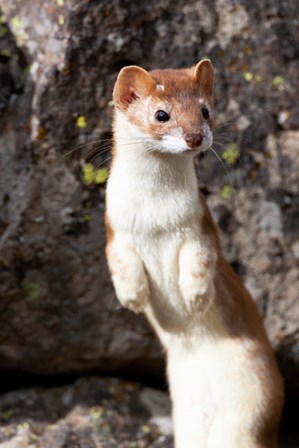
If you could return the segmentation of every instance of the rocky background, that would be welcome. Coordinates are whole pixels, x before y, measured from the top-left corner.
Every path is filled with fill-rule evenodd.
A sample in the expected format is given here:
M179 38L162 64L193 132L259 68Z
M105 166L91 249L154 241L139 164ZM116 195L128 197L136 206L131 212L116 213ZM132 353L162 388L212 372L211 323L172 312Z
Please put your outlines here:
M111 146L112 89L118 72L124 65L135 64L146 68L191 66L204 56L211 57L216 73L217 120L214 149L218 158L211 152L198 162L200 184L221 230L222 242L227 257L244 281L257 302L285 378L290 396L299 396L299 308L297 303L299 287L298 263L299 255L298 223L299 113L299 16L297 0L238 1L220 0L157 0L153 2L131 2L124 0L0 0L0 180L0 368L6 373L2 388L16 387L7 384L17 371L48 375L49 381L57 374L107 373L148 382L158 379L165 385L162 354L159 344L144 320L119 307L114 295L104 256L105 235L103 221L104 191ZM171 446L170 429L152 423L151 414L167 415L164 404L150 412L139 401L142 386L116 380L86 378L51 392L60 397L53 403L49 389L7 393L0 398L1 448L27 447L148 447ZM108 387L123 391L115 397ZM285 448L298 445L286 440ZM99 397L91 392L99 389Z

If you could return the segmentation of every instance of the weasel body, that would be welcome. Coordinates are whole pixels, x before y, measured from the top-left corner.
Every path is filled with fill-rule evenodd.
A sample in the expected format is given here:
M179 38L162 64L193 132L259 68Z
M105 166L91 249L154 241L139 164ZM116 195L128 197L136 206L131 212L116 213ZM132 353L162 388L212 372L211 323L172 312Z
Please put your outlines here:
M209 148L212 143L213 105L213 68L207 59L190 69L146 71L134 66L124 68L120 73L114 89L115 114L114 129L115 144L113 162L107 188L106 224L108 237L106 253L117 296L122 304L136 312L144 312L157 334L167 354L167 371L173 408L175 448L273 448L277 446L276 434L283 401L282 381L272 352L254 303L243 285L223 257L216 228L203 197L199 194L194 166L194 155Z

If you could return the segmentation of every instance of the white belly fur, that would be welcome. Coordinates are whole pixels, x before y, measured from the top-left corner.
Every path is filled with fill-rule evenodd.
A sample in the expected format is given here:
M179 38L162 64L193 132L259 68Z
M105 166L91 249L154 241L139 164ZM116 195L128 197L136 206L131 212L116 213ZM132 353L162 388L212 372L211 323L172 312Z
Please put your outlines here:
M185 183L176 182L173 186L166 188L162 179L154 183L148 178L146 164L138 165L135 158L130 161L130 172L134 163L139 176L119 179L120 174L126 172L126 166L114 167L108 184L107 195L107 213L116 238L128 240L138 253L144 264L150 284L151 292L150 303L146 306L145 313L154 328L167 352L168 366L168 376L173 404L176 439L176 448L247 448L256 447L249 437L250 431L249 427L253 425L260 406L261 386L240 342L230 338L216 305L212 305L204 319L186 314L178 284L178 254L182 243L189 239L201 237L200 218L200 206L193 166L186 164ZM236 425L236 416L242 424Z
M178 255L182 244L188 241L197 241L202 237L201 226L201 209L196 178L192 160L187 158L171 167L169 160L162 168L166 170L161 175L161 163L158 169L145 159L139 160L135 157L128 161L128 155L113 166L113 170L109 179L107 191L107 214L115 235L120 242L125 240L136 250L143 262L150 282L151 290L151 302L145 311L167 351L176 339L179 344L188 337L192 340L205 329L198 325L198 320L187 315L179 289ZM214 318L218 311L214 309L208 315ZM123 173L130 171L130 176L126 177ZM136 176L132 176L132 170L136 171ZM155 169L159 171L153 176ZM219 318L215 325L219 326Z
M248 448L256 446L251 436L254 425L262 407L262 386L256 375L256 371L241 344L231 338L220 317L217 308L213 305L204 318L186 316L178 286L178 269L177 260L182 236L177 235L174 239L162 237L149 247L145 244L138 244L138 249L146 267L151 283L152 290L151 303L145 311L148 318L158 335L167 352L167 366L168 378L173 405L173 413L177 448Z

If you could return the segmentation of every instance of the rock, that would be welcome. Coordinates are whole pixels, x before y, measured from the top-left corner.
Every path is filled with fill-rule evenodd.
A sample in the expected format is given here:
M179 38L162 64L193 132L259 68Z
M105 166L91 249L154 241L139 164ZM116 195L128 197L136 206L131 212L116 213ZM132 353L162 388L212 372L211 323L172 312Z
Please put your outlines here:
M98 104L104 100L104 79L100 68L91 70L93 80L90 85L79 66L66 51L77 53L76 35L71 36L66 26L59 25L58 18L68 11L69 27L76 28L74 21L79 20L83 10L86 22L92 18L93 12L86 9L83 2L74 7L47 6L44 2L27 4L21 2L1 3L9 19L9 23L17 41L25 51L27 59L19 57L19 66L14 62L20 53L7 29L4 38L3 51L9 48L7 65L20 88L19 94L11 101L10 108L1 115L1 156L0 269L1 322L0 367L19 368L35 372L52 373L98 369L107 370L120 369L157 375L163 371L162 353L158 343L142 318L120 308L115 298L109 277L104 253L105 237L103 221L103 185L83 185L81 173L76 176L75 169L79 162L61 155L62 146L69 151L87 138L93 140L103 134L110 125L106 116L106 125L99 123L100 109L111 110L107 105L112 93L107 92L103 107ZM89 110L82 105L82 96L75 92L73 77L77 77L79 72L83 75L77 83L89 85L85 94L95 99ZM98 12L94 26L99 26L106 10L103 5ZM125 13L124 9L119 19L112 18L106 29L115 28ZM78 116L87 116L87 129L78 127ZM106 32L98 38L98 50L105 44ZM24 70L31 72L25 79ZM91 92L96 87L99 93ZM88 51L89 43L84 47Z
M43 389L38 388L5 393L0 399L0 448L117 448L169 448L173 445L172 438L170 404L166 393L153 389L141 387L139 384L115 379L91 377L78 379L75 383L59 387Z
M298 234L298 119L298 47L296 33L297 2L287 0L281 5L273 0L252 3L247 0L232 5L228 0L217 0L207 6L206 2L159 0L152 4L137 2L77 0L53 2L41 0L0 0L10 31L0 21L0 77L5 80L1 90L0 107L0 232L0 367L48 373L100 370L120 370L135 374L161 375L163 364L160 346L143 319L121 309L115 299L104 256L105 235L103 222L104 204L104 181L89 180L84 173L84 159L93 161L95 166L106 167L111 145L112 87L118 72L123 65L137 64L146 68L190 66L206 55L212 58L216 75L217 122L214 148L222 163L212 153L199 162L200 181L221 231L223 247L228 258L250 289L264 318L271 341L277 352L289 388L299 391L298 322L295 305L298 294Z

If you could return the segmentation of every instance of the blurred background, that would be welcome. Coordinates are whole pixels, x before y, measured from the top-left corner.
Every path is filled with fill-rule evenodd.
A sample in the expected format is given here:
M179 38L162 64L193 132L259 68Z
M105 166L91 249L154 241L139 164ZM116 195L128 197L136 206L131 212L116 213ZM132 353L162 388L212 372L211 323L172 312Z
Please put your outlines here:
M257 303L286 382L288 397L281 438L283 448L299 448L299 436L292 422L298 412L296 404L299 394L299 279L298 270L299 248L298 227L299 105L299 9L297 0L210 0L159 0L146 2L117 0L0 0L0 389L0 448L50 448L171 447L171 423L162 349L144 319L120 308L113 291L104 256L105 236L103 220L105 187L111 155L112 88L119 70L125 65L136 64L148 69L192 66L203 57L211 58L216 74L216 125L213 149L219 157L209 151L198 163L199 182L219 226L225 255L247 286Z

